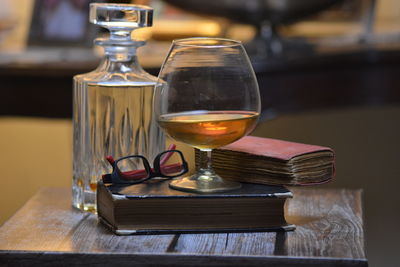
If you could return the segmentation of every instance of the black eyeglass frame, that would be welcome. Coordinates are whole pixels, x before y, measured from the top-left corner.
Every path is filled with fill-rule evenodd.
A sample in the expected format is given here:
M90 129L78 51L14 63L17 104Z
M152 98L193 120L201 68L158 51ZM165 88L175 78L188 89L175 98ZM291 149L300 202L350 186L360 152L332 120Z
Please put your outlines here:
M188 172L188 164L186 161L182 152L178 150L166 150L157 155L153 162L153 168L151 168L150 164L146 157L139 155L132 155L123 157L118 159L112 164L113 170L111 174L107 174L103 175L103 183L124 184L137 184L142 183L153 178L158 177L170 179L180 176ZM147 177L140 179L127 179L121 178L122 171L118 167L118 163L123 160L129 159L130 158L139 158L142 160L145 170L148 175ZM175 153L175 152L179 154L182 161L181 165L183 170L179 174L175 175L166 175L162 174L160 161L162 156L167 153Z

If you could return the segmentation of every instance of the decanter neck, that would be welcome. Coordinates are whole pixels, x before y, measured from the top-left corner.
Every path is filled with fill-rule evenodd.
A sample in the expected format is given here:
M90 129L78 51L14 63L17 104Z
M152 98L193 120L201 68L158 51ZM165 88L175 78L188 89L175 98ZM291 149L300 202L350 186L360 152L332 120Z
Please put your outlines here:
M117 28L108 28L110 35L109 41L114 42L131 42L131 36L133 29Z
M110 72L119 72L123 73L143 71L138 61L136 53L137 47L133 47L105 46L105 56L97 69L100 70Z
M133 46L132 47L116 46L105 46L104 49L105 53L105 57L109 60L115 62L126 62L133 61L137 60L136 54L137 50L137 47Z
M102 38L97 38L94 43L95 45L103 47L106 56L109 60L121 62L126 61L130 61L136 58L136 54L137 48L145 45L146 41L135 40L131 38L131 34L132 30L127 30L119 29L121 30L110 29L110 39Z

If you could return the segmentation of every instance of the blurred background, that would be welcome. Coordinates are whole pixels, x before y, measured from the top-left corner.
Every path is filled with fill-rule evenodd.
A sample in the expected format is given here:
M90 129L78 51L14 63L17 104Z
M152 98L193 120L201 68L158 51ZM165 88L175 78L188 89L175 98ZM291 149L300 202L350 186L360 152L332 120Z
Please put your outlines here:
M156 75L173 39L197 36L215 36L236 39L243 41L258 77L263 107L261 120L253 135L275 138L332 147L337 154L337 175L334 181L324 187L363 189L364 218L367 241L367 255L371 266L396 266L400 233L398 229L400 196L397 192L400 182L400 2L395 0L149 0L131 2L150 5L155 9L154 27L134 32L134 38L148 40L147 45L139 50L139 62L151 74ZM88 3L102 1L76 0L0 0L0 160L2 189L0 195L0 224L6 220L41 187L52 186L69 187L72 179L72 75L90 71L96 67L103 52L91 44L96 35L108 34L88 24ZM192 150L183 147L187 157L192 157Z

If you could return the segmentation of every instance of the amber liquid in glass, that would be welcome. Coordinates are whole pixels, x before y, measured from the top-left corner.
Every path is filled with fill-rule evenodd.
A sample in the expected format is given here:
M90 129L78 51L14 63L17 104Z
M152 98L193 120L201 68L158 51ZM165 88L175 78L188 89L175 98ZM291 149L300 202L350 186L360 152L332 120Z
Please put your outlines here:
M233 142L248 134L255 126L260 113L255 112L243 111L192 111L190 112L173 113L160 116L159 121L160 126L174 139L200 149L211 149L223 146Z

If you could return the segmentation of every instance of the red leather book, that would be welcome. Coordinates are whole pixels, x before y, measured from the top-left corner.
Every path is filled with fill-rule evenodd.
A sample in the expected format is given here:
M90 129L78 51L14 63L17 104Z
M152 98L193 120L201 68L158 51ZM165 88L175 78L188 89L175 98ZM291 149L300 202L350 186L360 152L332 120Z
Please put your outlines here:
M225 178L243 182L278 185L306 185L326 183L334 177L335 171L335 158L334 151L328 147L298 143L274 139L249 136L247 136L229 145L213 150L213 167L218 174ZM196 151L196 162L198 165L199 157L199 151Z

